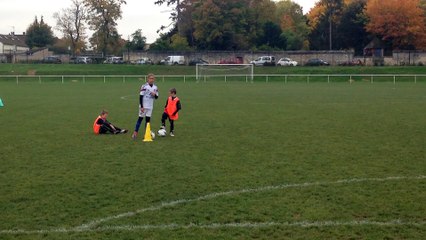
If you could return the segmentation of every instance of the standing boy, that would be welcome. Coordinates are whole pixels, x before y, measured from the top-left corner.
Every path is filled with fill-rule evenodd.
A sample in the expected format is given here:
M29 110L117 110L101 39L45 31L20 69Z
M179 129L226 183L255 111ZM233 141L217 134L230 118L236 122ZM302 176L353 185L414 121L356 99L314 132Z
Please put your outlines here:
M158 89L156 85L154 84L155 80L155 78L154 74L150 73L147 77L147 82L143 85L141 86L139 100L139 115L132 138L134 139L137 137L139 129L144 117L146 118L146 124L149 123L152 115L154 103L154 100L158 98Z
M178 113L180 109L181 111L181 105L180 100L176 95L177 92L175 88L173 88L169 90L169 96L166 102L165 108L164 112L162 116L162 125L161 129L165 129L166 127L165 122L168 117L170 124L170 136L174 137L174 121L178 119Z

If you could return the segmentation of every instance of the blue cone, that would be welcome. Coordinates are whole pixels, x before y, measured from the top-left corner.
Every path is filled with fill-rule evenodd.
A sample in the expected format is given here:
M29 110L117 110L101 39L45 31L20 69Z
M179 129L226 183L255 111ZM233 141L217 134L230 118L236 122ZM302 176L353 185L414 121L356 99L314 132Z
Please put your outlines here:
M0 107L3 107L4 105L1 98L0 99Z

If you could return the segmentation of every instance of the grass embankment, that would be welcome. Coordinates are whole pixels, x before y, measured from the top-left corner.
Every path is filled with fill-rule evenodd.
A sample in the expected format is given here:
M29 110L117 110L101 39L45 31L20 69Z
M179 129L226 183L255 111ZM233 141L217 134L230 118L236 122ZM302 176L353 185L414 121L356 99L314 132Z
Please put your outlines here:
M61 64L57 65L45 64L0 64L0 75L83 75L145 75L152 72L158 75L195 75L195 66L171 66L151 65L147 66L139 65L122 65L100 64L81 65L69 64ZM396 67L392 66L378 67L371 67L367 66L359 67L333 67L255 67L254 74L426 74L426 67Z

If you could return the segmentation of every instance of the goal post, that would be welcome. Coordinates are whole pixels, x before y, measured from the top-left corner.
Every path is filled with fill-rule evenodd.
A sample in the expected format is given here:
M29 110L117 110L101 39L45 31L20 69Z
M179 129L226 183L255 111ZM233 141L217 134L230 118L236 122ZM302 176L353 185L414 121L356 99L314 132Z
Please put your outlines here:
M227 77L244 77L252 81L254 77L254 64L196 64L196 77L197 81L201 79L204 79L212 77L223 77L226 82Z

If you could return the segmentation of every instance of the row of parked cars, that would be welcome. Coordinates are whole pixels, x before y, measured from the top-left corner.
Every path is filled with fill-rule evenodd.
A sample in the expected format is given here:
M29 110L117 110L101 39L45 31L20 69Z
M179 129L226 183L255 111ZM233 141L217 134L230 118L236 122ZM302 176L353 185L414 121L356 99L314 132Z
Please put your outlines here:
M186 64L185 57L183 56L169 56L164 59L163 59L157 64L164 65L184 65ZM149 65L156 64L149 58L144 57L130 62L132 63L130 64L145 65ZM195 58L197 59L193 59L188 62L188 65L204 64L208 64L208 62L200 58Z
M254 66L297 66L298 62L286 57L284 58L280 58L277 63L274 56L262 56L254 60L249 63L256 65ZM312 58L314 59L309 59L305 64L305 66L326 66L330 65L329 63L321 59L317 58Z
M277 62L274 56L262 56L250 62L250 64L254 64L256 66L299 66L298 62L286 57L280 58ZM159 62L158 64L165 65L186 65L185 56L169 56ZM326 66L331 65L327 62L319 58L308 59L304 66ZM81 64L88 64L93 63L93 59L91 57L83 56L79 56L71 59L70 63ZM240 64L244 63L243 58L241 57L235 57L233 58L225 59L218 62L218 64ZM111 57L107 57L102 63L109 64L124 64L125 62L122 57L117 57L113 56ZM150 58L144 57L139 59L131 61L130 64L141 65L150 65L155 64ZM41 63L61 63L60 58L54 56L44 57ZM210 63L200 58L196 58L189 61L188 65L206 64ZM361 65L360 61L340 64L338 65Z

